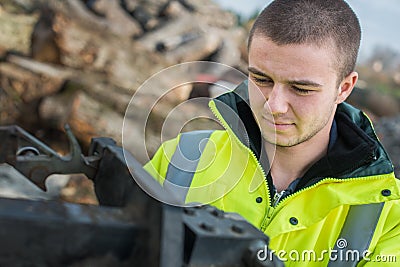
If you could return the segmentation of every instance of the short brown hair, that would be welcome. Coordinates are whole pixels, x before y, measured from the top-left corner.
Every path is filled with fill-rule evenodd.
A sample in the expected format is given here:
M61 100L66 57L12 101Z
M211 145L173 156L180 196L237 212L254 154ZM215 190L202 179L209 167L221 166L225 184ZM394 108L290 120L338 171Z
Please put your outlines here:
M349 5L344 0L275 0L263 10L257 18L250 32L248 43L249 50L254 34L260 34L270 39L275 43L279 45L296 44L314 44L320 46L328 45L336 49L338 74L340 81L354 70L359 50L361 35L361 30L358 18Z

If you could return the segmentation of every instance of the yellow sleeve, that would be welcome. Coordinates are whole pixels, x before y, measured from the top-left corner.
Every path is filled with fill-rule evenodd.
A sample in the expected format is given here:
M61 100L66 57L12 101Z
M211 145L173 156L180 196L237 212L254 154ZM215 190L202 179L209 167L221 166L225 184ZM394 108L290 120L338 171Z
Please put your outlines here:
M370 267L375 266L400 266L400 200L394 200L384 204L387 205L387 209L382 211L381 218L385 221L382 227L375 230L380 232L380 235L372 252L367 255L360 263L358 266Z
M164 182L165 178L168 168L169 164L179 142L180 134L177 138L164 142L157 151L151 160L144 165L144 169L152 176L162 185Z

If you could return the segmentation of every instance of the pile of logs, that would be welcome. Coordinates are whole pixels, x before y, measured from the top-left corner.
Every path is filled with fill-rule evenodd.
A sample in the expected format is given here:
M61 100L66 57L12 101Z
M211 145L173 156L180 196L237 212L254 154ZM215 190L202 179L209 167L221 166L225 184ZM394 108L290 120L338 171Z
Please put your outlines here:
M204 60L216 61L238 68L245 66L246 30L238 25L236 16L222 9L210 0L199 1L193 0L48 0L3 0L0 4L0 124L18 124L46 140L48 131L62 131L64 123L68 123L79 140L85 147L93 136L109 136L120 142L124 114L131 97L144 81L159 71L182 62ZM188 98L191 88L168 97L173 100L171 106ZM152 154L161 141L155 135L148 140L155 140L150 146ZM163 120L165 110L151 116L157 120ZM136 126L134 120L131 125L133 133ZM197 111L195 107L188 113ZM146 161L146 157L138 160Z

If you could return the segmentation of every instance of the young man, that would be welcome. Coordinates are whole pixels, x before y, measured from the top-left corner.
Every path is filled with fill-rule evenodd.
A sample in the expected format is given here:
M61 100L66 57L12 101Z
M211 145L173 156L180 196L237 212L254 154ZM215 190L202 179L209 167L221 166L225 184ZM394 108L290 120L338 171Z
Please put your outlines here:
M400 201L399 182L394 176L392 164L376 136L369 120L363 113L344 102L351 92L359 76L354 70L360 42L360 26L356 16L347 3L341 0L275 0L257 17L249 37L249 78L232 92L225 94L210 102L210 108L224 127L226 131L204 131L185 133L163 144L154 157L145 167L163 186L172 190L185 203L209 203L223 210L240 214L270 237L270 246L288 266L333 266L338 263L342 266L373 266L378 260L380 265L393 266L395 260L400 261Z

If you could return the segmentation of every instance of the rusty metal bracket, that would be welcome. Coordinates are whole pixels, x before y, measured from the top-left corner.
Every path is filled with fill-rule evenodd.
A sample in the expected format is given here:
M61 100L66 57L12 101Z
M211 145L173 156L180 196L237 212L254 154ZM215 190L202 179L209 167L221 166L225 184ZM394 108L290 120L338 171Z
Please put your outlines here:
M66 125L65 129L69 142L70 151L67 155L62 156L32 135L23 129L17 126L0 126L0 140L2 140L0 147L0 162L9 164L12 166L36 185L46 192L46 187L45 182L47 177L52 174L64 174L83 173L89 178L93 178L96 173L98 163L100 158L94 155L86 157L83 155L79 144L68 125Z

